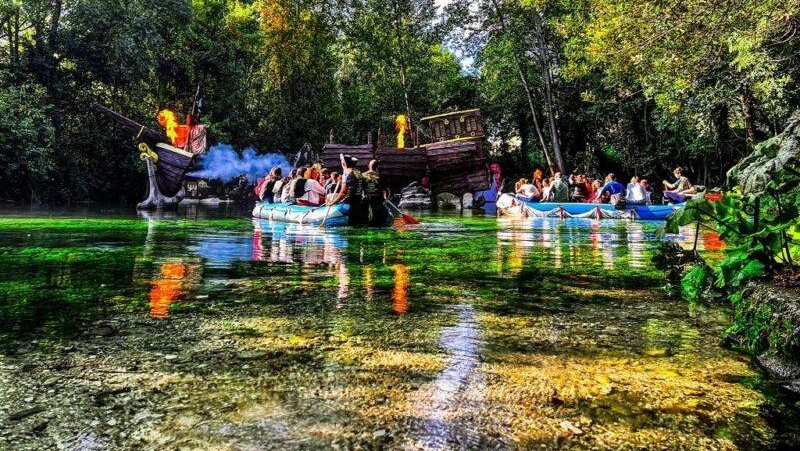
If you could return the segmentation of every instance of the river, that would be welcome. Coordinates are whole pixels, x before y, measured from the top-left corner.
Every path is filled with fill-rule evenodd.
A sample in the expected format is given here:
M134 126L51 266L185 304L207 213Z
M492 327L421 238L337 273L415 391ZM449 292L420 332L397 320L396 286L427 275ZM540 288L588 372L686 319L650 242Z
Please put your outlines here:
M572 219L501 220L477 215L440 214L423 216L421 225L378 230L287 225L251 219L246 210L223 206L216 208L189 207L164 216L98 208L41 212L6 211L0 219L0 449L112 450L117 449L506 449L510 448L629 449L740 449L800 447L796 400L788 399L743 355L722 346L730 312L722 306L692 305L667 293L663 274L651 267L658 223ZM713 259L724 245L712 233L702 233L697 243ZM666 238L691 247L695 237L690 231Z

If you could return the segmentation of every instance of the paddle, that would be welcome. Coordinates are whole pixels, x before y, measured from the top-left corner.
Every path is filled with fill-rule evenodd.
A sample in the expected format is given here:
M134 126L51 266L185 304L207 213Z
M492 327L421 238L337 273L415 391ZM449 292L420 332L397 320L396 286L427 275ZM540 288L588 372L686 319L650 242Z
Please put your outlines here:
M386 203L392 207L398 212L401 214L403 220L404 220L405 224L417 224L421 223L417 219L410 215L405 213L402 211L395 205L390 201L387 198Z
M329 203L324 218L319 227L320 229L324 229L325 227L325 223L327 220L333 203ZM337 183L333 191L334 197L338 194L338 191L340 183Z

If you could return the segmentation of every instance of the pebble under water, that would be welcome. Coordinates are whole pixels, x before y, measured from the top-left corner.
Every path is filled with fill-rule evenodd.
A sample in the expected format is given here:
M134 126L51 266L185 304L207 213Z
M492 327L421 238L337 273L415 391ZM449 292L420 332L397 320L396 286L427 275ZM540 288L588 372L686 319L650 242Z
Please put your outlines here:
M207 449L212 450L313 449L739 449L800 447L797 401L782 393L743 355L722 347L730 312L722 306L690 305L664 290L664 276L650 265L659 223L570 219L509 220L453 213L422 216L422 224L377 230L358 228L324 229L250 219L245 210L184 210L168 215L119 216L99 210L81 214L5 215L0 221L0 449L27 450ZM710 259L724 246L714 234L704 232L697 240ZM667 238L691 247L693 229Z

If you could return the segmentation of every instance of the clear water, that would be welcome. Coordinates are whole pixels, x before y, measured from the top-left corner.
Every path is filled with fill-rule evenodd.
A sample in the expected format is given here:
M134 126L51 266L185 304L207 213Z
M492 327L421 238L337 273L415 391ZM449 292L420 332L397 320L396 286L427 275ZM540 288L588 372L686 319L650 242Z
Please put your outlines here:
M413 449L491 448L684 448L723 449L798 446L796 407L750 366L748 358L720 346L729 313L722 307L691 306L666 294L663 275L650 267L658 223L544 219L519 221L452 214L426 215L421 225L383 229L323 229L250 219L247 211L225 206L218 209L193 208L166 215L131 215L125 211L92 208L47 212L8 212L0 222L0 422L0 449L269 449L390 448ZM712 234L702 234L697 244L712 255L723 246ZM691 246L695 238L689 230L670 239ZM17 418L31 406L43 411Z

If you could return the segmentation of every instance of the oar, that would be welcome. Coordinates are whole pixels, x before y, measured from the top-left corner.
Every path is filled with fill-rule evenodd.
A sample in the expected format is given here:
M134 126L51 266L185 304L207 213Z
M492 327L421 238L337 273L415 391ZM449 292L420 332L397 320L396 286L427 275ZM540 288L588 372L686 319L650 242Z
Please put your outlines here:
M325 223L327 220L333 203L329 204L327 209L323 220L319 227L320 229L324 229L325 227ZM333 192L334 196L334 200L337 197L335 197L338 193L338 191L340 183L337 183L335 187ZM327 200L327 196L326 194L326 198Z
M387 198L386 203L392 207L398 212L400 213L406 225L407 224L418 224L421 222L409 214L406 214L390 201Z

